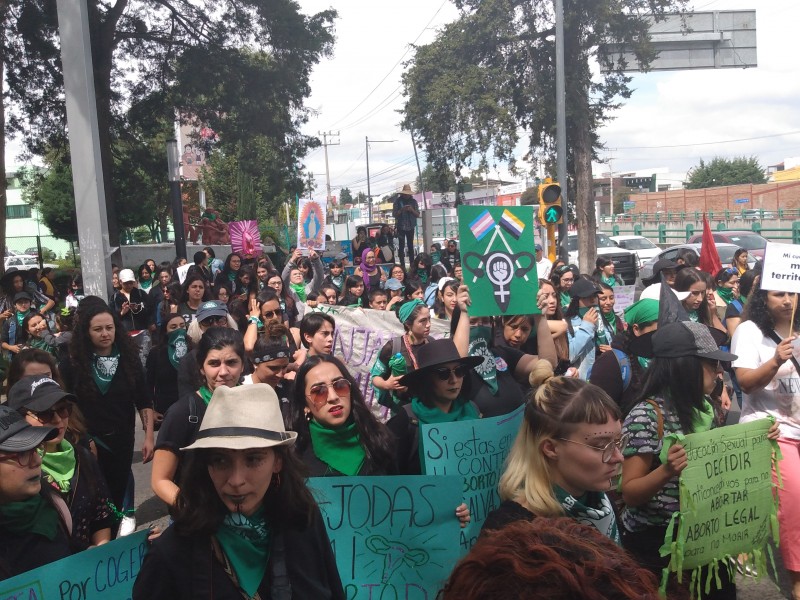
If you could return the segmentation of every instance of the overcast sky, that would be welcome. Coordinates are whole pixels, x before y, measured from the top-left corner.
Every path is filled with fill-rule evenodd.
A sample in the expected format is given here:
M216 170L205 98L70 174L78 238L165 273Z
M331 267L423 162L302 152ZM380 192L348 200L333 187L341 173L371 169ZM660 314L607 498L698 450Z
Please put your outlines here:
M600 133L601 139L611 151L602 154L613 159L612 165L615 172L667 167L673 172L685 172L700 160L721 156L756 155L764 166L780 163L786 158L800 155L800 74L796 53L800 4L793 0L695 0L696 10L757 9L758 67L754 69L728 69L636 74L633 82L634 94ZM388 194L417 176L410 136L399 129L400 81L404 61L412 57L411 43L423 44L433 40L437 28L458 16L450 0L435 0L346 0L335 3L338 13L335 55L317 66L312 77L312 94L308 105L319 112L308 125L307 132L339 131L338 144L327 149L333 195L342 187L366 192L365 137L396 142L370 144L369 159L372 195ZM316 196L325 197L325 155L320 148L305 160L317 183ZM317 12L333 4L324 0L298 0L305 13ZM608 166L595 165L596 172L609 170Z

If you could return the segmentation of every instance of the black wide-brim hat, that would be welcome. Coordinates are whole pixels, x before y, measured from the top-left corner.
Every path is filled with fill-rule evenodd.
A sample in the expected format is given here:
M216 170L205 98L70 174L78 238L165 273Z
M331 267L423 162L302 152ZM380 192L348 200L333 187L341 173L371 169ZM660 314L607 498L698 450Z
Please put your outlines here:
M474 356L461 357L452 339L431 340L422 346L417 354L418 368L403 376L400 380L400 384L404 386L413 386L423 380L427 374L436 368L446 364L455 362L473 368L481 364L485 358L481 356Z

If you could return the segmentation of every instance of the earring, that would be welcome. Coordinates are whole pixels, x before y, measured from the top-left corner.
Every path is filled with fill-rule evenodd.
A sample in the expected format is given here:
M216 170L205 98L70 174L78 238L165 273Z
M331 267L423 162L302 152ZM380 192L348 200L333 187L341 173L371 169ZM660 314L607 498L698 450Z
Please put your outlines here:
M315 418L311 415L311 411L309 410L305 410L304 413L306 417L306 421L310 423L311 423L311 419Z

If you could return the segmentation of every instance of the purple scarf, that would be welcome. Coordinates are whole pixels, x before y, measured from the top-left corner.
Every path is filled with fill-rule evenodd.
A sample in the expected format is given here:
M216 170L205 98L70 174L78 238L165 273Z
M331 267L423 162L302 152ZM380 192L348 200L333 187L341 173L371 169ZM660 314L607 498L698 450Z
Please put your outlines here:
M375 275L379 268L380 267L374 266L371 272L368 272L368 269L366 261L366 257L369 252L374 252L371 248L367 248L362 251L360 268L361 268L365 289L365 293L370 292L370 276Z

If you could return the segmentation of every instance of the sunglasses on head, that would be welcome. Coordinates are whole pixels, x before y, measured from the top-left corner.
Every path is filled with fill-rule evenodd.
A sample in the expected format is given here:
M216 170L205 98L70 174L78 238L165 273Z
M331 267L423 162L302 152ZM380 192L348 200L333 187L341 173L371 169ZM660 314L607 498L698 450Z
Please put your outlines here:
M460 365L454 368L444 367L440 367L432 370L432 372L440 381L448 381L452 375L459 379L464 378L469 372L470 368L465 365Z
M327 403L329 395L329 385L331 386L338 397L349 397L351 385L348 379L343 377L333 381L329 384L322 383L315 385L311 387L307 396L312 402L316 408L323 406Z

